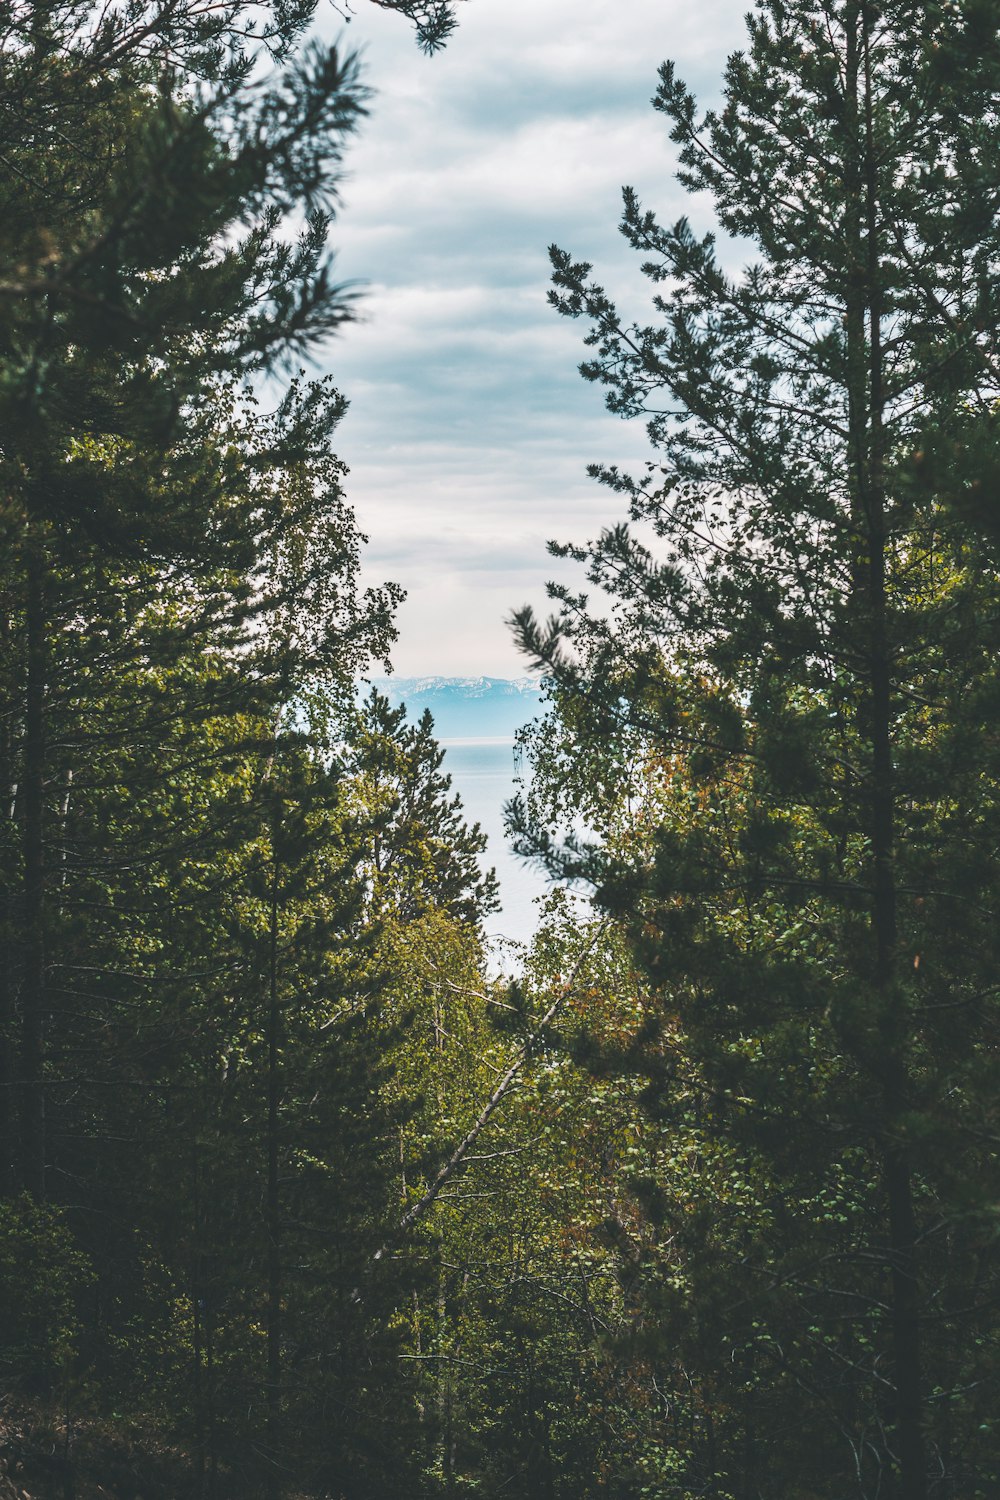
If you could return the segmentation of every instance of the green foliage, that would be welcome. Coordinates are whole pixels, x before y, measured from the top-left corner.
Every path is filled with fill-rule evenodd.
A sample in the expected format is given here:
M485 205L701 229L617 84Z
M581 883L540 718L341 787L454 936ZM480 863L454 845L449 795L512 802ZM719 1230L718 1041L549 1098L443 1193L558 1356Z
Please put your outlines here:
M998 253L995 225L980 209L998 184L992 108L1000 59L996 24L978 8L770 0L749 17L749 48L729 59L723 104L703 117L669 64L654 101L679 148L681 182L712 197L719 225L757 257L738 275L686 219L665 227L626 189L621 229L653 285L653 321L625 317L585 263L553 248L554 306L589 323L584 377L603 385L611 411L644 418L656 454L641 474L595 469L631 515L585 547L556 548L584 562L607 607L591 612L569 588L552 589L560 613L545 626L525 610L516 619L522 646L552 675L552 718L537 742L534 801L514 812L523 846L594 884L599 904L619 921L660 1005L620 1064L648 1078L647 1109L676 1130L695 1129L700 1168L677 1203L659 1169L651 1172L646 1204L680 1259L684 1296L662 1296L653 1273L645 1297L662 1348L676 1349L705 1413L684 1464L691 1490L754 1495L794 1484L817 1494L875 1493L883 1483L921 1500L933 1471L960 1488L986 1484L992 1463L979 1435L984 1411L966 1373L971 1331L992 1295L968 1271L991 1260L985 1217L997 1187L982 1122L991 1115L996 905L996 760L981 708L995 693L997 579L986 509L970 503L972 476L988 478L996 310L984 283ZM562 811L578 798L595 837L557 846ZM975 80L961 73L974 34L984 50ZM623 786L612 806L585 787Z
M90 1420L132 1423L187 1447L195 1490L246 1496L294 1483L370 1497L411 1491L415 1459L400 1345L413 1275L371 1276L395 1220L399 1129L411 1106L392 1086L391 1054L409 1021L405 1001L380 1009L396 973L387 922L429 921L448 907L475 925L492 888L476 867L483 841L449 798L429 724L414 732L389 719L366 729L354 711L355 680L388 652L399 589L359 586L360 535L330 446L346 403L329 381L294 377L264 412L249 383L279 373L350 316L350 299L333 281L326 237L343 150L367 99L354 60L318 43L300 44L313 7L182 4L160 10L55 4L16 11L2 43L7 109L0 135L19 188L6 190L0 245L2 548L0 568L0 782L4 810L0 870L0 1190L19 1204L24 1316L9 1329L12 1358L38 1345L24 1374L41 1378L78 1346ZM432 49L454 24L450 6L394 3ZM93 1285L75 1324L72 1294L90 1265Z
M57 1375L73 1361L81 1340L83 1304L94 1282L92 1267L76 1246L65 1214L23 1196L0 1202L0 1369L6 1387L19 1393L48 1392Z
M444 753L433 737L433 720L428 710L415 726L407 722L405 704L392 710L387 699L374 690L364 704L351 753L358 803L376 826L368 874L373 909L404 922L414 920L432 906L471 926L497 906L497 881L493 870L481 877L477 860L486 848L486 838L477 825L466 827L459 797L449 796L451 778L440 771Z
M189 1491L202 1495L491 1496L754 1500L770 1494L924 1498L931 1471L956 1493L988 1493L996 1368L996 1097L998 587L993 520L997 26L990 6L770 0L751 15L748 51L730 59L723 105L704 119L668 64L655 100L679 147L682 182L713 197L720 227L759 257L743 274L684 220L665 227L626 190L622 229L654 287L652 322L626 319L583 262L553 250L555 307L590 321L584 371L620 415L645 417L656 454L642 475L594 471L630 512L592 544L555 548L585 564L608 609L558 588L553 621L519 616L521 642L549 672L548 720L526 740L535 774L511 818L522 847L596 889L597 921L557 892L515 983L487 978L480 921L497 899L432 732L354 685L390 648L398 589L360 590L360 535L331 445L346 403L329 382L296 377L264 412L247 383L282 371L352 314L326 249L342 153L367 100L353 60L304 38L313 7L53 3L14 11L3 41L7 186L0 189L0 685L0 1334L8 1389L48 1397L61 1374L67 1456L74 1414L151 1431L189 1456ZM432 51L455 26L453 5L387 0Z

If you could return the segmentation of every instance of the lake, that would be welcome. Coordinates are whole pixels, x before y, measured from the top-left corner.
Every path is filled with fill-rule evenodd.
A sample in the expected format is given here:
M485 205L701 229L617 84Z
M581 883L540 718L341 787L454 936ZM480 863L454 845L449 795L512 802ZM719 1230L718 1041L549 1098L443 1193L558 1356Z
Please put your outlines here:
M488 849L482 860L486 867L494 866L500 883L501 911L489 917L484 924L490 938L504 938L526 943L531 940L537 921L535 899L548 888L547 878L535 865L521 859L510 850L503 831L503 805L515 792L514 740L507 738L471 738L443 739L439 742L446 753L442 769L451 776L453 790L461 797L467 821L479 823L488 838Z

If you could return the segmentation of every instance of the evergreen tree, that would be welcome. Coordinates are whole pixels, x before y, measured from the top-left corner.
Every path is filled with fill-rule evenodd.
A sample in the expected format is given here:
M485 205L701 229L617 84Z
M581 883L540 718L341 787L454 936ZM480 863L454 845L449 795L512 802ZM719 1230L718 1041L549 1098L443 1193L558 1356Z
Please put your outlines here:
M654 104L669 119L687 188L712 194L721 228L759 253L743 273L727 272L711 235L698 239L685 219L666 228L626 189L622 230L656 288L657 323L630 324L581 262L553 249L556 308L591 321L585 377L605 385L611 410L645 418L657 455L640 478L607 467L593 472L628 501L631 519L587 547L564 547L612 599L609 615L588 615L585 597L555 589L560 614L545 628L526 611L517 618L522 645L552 673L565 737L608 765L600 743L621 734L643 763L646 836L569 860L596 880L599 899L625 922L683 1043L662 1034L647 1050L655 1107L668 1113L692 1081L741 1169L765 1194L740 1256L716 1236L726 1276L701 1265L702 1372L738 1423L706 1435L706 1483L749 1496L768 1492L780 1452L802 1490L925 1498L933 1471L958 1494L995 1481L976 1392L994 1358L995 1328L983 1334L983 1365L970 1380L970 1328L990 1304L987 1205L996 1189L982 1133L994 1084L988 1050L996 956L996 757L983 712L995 693L997 577L981 546L941 504L926 462L995 392L998 27L991 5L768 0L749 18L750 48L729 59L723 108L699 120L694 99L666 64ZM797 1433L779 1438L777 1390L795 1390Z
M17 8L0 45L9 105L0 132L18 187L6 194L0 241L0 471L3 475L0 564L0 949L0 1191L28 1195L3 1213L5 1291L27 1299L10 1337L38 1327L38 1357L9 1373L18 1389L50 1391L74 1351L86 1370L85 1400L190 1443L197 1494L245 1494L311 1484L366 1497L415 1491L400 1314L413 1279L401 1263L356 1295L394 1219L401 1096L389 1094L387 1055L399 1033L381 1020L377 999L393 972L381 924L389 912L408 922L447 905L476 924L493 887L477 871L482 838L462 824L427 725L408 736L388 721L364 739L347 708L357 675L386 654L398 590L358 588L359 535L330 443L345 402L328 383L293 379L271 413L261 413L247 382L279 371L351 315L325 247L341 152L365 101L353 60L320 45L297 48L313 7L60 4ZM454 25L450 5L388 0L433 51ZM368 803L364 779L376 764L401 785ZM67 1455L72 1385L65 1385Z
M374 689L364 704L352 741L350 761L356 769L356 794L376 828L370 851L368 871L373 911L406 924L433 908L474 927L498 905L498 886L494 870L481 874L478 860L486 847L486 837L477 823L469 827L464 820L460 798L450 794L451 778L440 770L445 754L434 739L432 715L426 709L417 725L408 723L405 704L393 709L386 698Z

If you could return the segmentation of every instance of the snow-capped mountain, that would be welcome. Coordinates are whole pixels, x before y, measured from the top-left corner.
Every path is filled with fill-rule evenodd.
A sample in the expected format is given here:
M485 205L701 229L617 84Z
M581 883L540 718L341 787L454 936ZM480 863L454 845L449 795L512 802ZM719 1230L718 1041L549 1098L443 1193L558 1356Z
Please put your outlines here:
M434 718L435 731L438 739L489 738L512 738L518 729L538 715L541 701L541 686L537 678L499 679L484 676L460 678L429 676L421 678L378 678L373 683L395 706L405 704L410 719L417 720L427 708Z

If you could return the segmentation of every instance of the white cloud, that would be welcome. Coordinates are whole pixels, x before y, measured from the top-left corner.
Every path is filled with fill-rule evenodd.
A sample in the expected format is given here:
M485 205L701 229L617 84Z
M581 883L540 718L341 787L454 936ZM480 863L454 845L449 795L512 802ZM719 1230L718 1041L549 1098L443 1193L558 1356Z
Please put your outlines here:
M622 182L630 182L666 219L692 209L672 178L672 151L665 122L648 107L660 61L672 55L696 90L717 89L726 53L743 43L742 0L616 0L469 0L447 52L430 61L420 56L402 20L360 0L345 40L365 43L367 79L377 89L371 116L350 156L343 211L336 227L340 276L368 280L362 320L329 348L328 363L352 403L340 441L362 527L370 533L369 574L393 577L409 590L395 661L401 673L521 672L503 618L527 598L544 608L543 584L555 566L543 549L546 537L588 536L614 517L614 497L585 477L589 460L635 461L646 452L640 424L623 425L603 412L600 392L579 380L583 327L558 318L546 305L549 241L593 262L604 283L640 314L649 294L616 230Z

